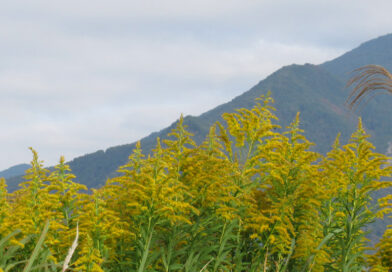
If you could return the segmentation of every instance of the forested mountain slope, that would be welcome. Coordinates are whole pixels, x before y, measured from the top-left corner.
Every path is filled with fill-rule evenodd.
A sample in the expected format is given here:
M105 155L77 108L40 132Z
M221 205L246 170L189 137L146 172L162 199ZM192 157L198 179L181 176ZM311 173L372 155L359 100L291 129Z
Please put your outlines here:
M230 101L196 117L192 116L185 117L185 123L194 135L194 139L199 143L203 140L210 126L215 122L221 119L221 114L225 112L231 112L238 108L249 108L254 105L254 99L270 91L272 96L275 100L276 113L280 120L280 124L284 126L289 124L294 118L297 111L301 112L301 128L305 130L305 134L308 139L316 144L313 150L324 153L329 150L338 132L342 133L342 142L344 143L355 129L358 116L362 116L364 125L367 130L372 136L370 140L377 148L378 152L386 153L388 142L392 142L392 96L384 95L376 97L368 103L362 110L355 113L349 110L345 104L349 91L345 85L351 71L363 65L370 64L381 64L392 71L392 33L365 43L353 50L335 59L320 65L291 65L283 67L260 82L248 91ZM91 187L98 187L104 184L107 178L115 175L117 168L126 162L136 143L108 148L106 152L102 150L76 158L68 163L76 177L76 181ZM154 147L157 137L164 138L175 124L174 122L171 126L141 139L142 150L147 153ZM19 176L7 179L10 191L15 190L22 177Z
M0 177L7 178L19 175L29 168L30 168L30 165L28 164L20 164L13 166L5 170L1 171L0 172Z

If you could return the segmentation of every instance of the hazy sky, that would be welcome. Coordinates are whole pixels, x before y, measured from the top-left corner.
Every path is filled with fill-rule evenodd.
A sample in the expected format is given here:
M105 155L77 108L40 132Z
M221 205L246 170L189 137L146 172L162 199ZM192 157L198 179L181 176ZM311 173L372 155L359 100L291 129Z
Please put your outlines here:
M225 0L217 1L163 0L123 1L75 0L59 1L55 0L13 1L1 1L0 16L0 135L0 170L19 163L27 163L32 159L28 146L34 147L47 166L55 164L62 154L69 161L76 156L117 145L133 142L172 123L181 115L198 115L244 92L283 65L310 63L318 64L334 58L368 40L392 32L392 0L285 0Z

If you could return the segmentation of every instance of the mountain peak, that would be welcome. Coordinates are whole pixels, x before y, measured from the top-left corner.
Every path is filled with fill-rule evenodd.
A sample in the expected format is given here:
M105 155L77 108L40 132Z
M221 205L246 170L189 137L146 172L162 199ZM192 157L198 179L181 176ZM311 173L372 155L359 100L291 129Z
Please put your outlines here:
M346 141L355 129L357 121L356 116L346 107L345 102L349 94L349 90L345 88L346 79L351 71L361 66L372 63L382 65L392 70L392 33L361 44L360 46L333 60L320 65L306 64L302 65L294 64L285 66L273 73L249 90L234 98L229 102L220 105L198 116L188 116L184 118L184 122L188 127L189 131L194 134L193 140L200 143L208 133L209 127L217 121L222 121L222 114L226 112L232 112L239 108L250 108L254 106L254 99L270 91L275 102L276 114L280 121L279 123L283 128L290 124L295 117L297 112L301 111L301 128L305 130L305 136L312 142L317 143L313 150L324 153L329 150L338 132L342 135L341 140ZM125 164L135 146L135 142L110 148L105 151L99 151L76 158L68 163L77 177L76 181L84 184L91 188L98 187L105 183L107 178L116 175L116 169L121 165ZM362 118L367 131L372 135L371 140L380 152L386 152L388 145L391 141L392 129L390 125L392 96L379 96L368 103L365 109L361 111ZM156 146L156 138L167 139L167 135L176 123L175 121L172 125L141 139L142 150L147 153ZM7 179L10 191L15 190L21 180L21 176Z
M335 59L326 62L320 65L322 67L335 76L340 78L345 81L347 80L351 72L356 69L362 66L370 64L375 64L383 66L388 70L392 70L392 32L391 34L387 34L363 43L356 48L350 51Z
M20 164L13 166L5 170L1 171L0 172L0 177L3 177L7 179L10 177L12 177L18 175L23 175L26 170L30 168L30 165L28 164Z

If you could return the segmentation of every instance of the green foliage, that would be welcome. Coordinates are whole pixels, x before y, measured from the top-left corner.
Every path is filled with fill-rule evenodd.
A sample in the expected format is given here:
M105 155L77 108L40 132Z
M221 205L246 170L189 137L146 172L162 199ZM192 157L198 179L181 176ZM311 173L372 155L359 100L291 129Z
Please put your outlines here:
M162 141L158 138L152 154L145 156L139 143L125 165L119 168L119 176L109 179L104 187L87 194L85 186L73 182L74 177L63 159L51 171L44 169L34 149L32 162L21 189L12 193L7 192L4 180L0 180L0 269L17 272L23 267L28 271L51 271L60 267L66 259L69 270L96 272L101 271L193 271L267 271L361 271L368 268L374 271L387 271L391 269L389 228L371 256L364 255L367 244L365 238L366 230L374 219L391 213L390 195L379 202L372 202L371 193L391 185L380 180L391 176L392 169L385 156L374 152L360 121L358 128L347 145L342 146L336 141L332 151L326 156L311 151L312 143L307 140L299 126L299 114L285 130L279 132L272 106L273 98L266 96L259 99L252 109L242 109L223 115L224 124L218 122L211 127L205 140L199 145L193 141L182 117L167 139ZM74 241L76 232L78 245Z
M384 168L388 158L384 155L372 153L370 149L374 148L366 139L368 136L363 129L362 124L360 119L357 131L353 134L349 144L340 147L337 139L335 147L325 158L323 169L329 179L336 179L339 183L330 188L333 193L330 200L326 204L324 214L325 215L324 232L339 232L329 241L329 245L333 248L337 248L336 245L340 245L338 250L331 251L331 255L334 256L335 262L330 264L335 271L359 271L365 262L364 257L364 252L366 243L365 234L366 236L365 227L374 221L379 213L383 213L383 210L378 211L379 205L372 203L371 193L380 189L390 187L390 183L377 181L382 177L390 175L391 170L390 166ZM330 182L325 179L325 183Z
M25 272L36 271L57 271L61 266L55 263L50 259L51 255L49 249L43 246L44 241L46 236L49 229L50 222L47 220L45 225L33 250L30 257L25 260L15 262L15 259L20 259L16 256L21 253L21 249L30 241L32 237L31 235L24 238L19 241L13 243L12 238L19 234L21 230L17 230L11 233L4 237L0 241L0 271L8 272L9 271L21 271Z

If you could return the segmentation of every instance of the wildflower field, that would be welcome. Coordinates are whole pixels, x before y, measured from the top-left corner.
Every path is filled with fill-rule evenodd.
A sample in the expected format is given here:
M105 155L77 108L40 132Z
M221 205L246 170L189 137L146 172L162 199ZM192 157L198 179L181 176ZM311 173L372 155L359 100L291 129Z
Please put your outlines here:
M156 147L150 155L144 156L138 144L126 165L120 167L118 177L110 178L102 188L90 191L83 185L73 182L74 177L62 158L53 171L46 170L33 149L33 159L19 190L8 194L5 180L0 180L0 271L138 271L185 271L190 272L215 271L392 271L392 225L388 229L374 248L369 248L365 231L375 219L392 215L392 194L375 201L371 199L372 193L392 185L388 180L392 173L392 168L386 156L375 153L361 122L348 143L341 144L338 137L326 156L310 151L312 145L302 134L299 124L299 116L282 132L278 132L271 97L260 97L253 109L240 109L233 113L223 115L224 124L216 123L200 146L196 145L180 119L169 140L157 141Z

